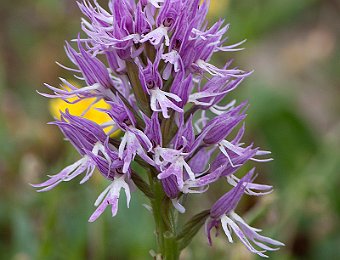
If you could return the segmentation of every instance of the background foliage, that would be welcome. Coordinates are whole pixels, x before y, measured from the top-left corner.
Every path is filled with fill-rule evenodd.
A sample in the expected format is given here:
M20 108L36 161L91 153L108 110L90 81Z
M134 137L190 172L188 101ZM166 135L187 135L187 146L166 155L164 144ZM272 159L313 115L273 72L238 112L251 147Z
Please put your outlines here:
M251 105L247 122L249 140L255 140L256 144L273 152L274 162L259 166L260 180L271 183L275 186L275 193L260 200L249 198L243 200L239 211L246 212L247 218L255 225L263 228L265 233L285 243L287 247L271 254L272 259L336 259L340 257L340 173L340 117L339 86L340 52L338 43L340 24L339 16L340 6L337 0L225 0L221 1L213 0L209 19L216 20L220 15L232 24L229 36L231 44L247 37L246 51L215 58L218 63L232 56L239 65L255 72L230 98L248 99ZM99 176L81 187L76 181L61 185L49 193L37 194L28 184L42 181L46 174L52 174L77 158L74 150L63 139L57 128L44 124L52 119L48 110L48 101L37 94L34 90L44 91L43 82L58 85L58 76L69 77L67 73L54 64L55 60L68 64L62 47L64 39L72 39L79 30L80 14L74 1L68 0L3 0L0 9L0 214L0 259L149 259L148 251L154 247L153 226L149 212L141 205L146 202L139 192L134 194L130 209L121 201L119 213L113 220L107 211L96 223L90 224L86 221L94 209L93 202L107 183ZM181 257L185 259L255 259L239 244L230 245L222 235L215 239L213 248L209 248L202 230ZM206 208L226 190L223 183L212 187L208 195L200 196L188 202L190 214Z

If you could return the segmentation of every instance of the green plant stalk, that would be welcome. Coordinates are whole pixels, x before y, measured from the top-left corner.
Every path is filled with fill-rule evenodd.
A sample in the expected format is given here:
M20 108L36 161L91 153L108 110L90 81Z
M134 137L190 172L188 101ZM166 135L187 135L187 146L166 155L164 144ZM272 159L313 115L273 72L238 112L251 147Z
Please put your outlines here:
M145 93L142 87L139 77L139 73L137 65L131 61L126 61L126 65L128 77L131 83L131 86L133 91L136 98L137 104L140 110L148 116L150 117L152 113L150 108L149 105L150 103L148 95Z
M180 252L176 235L177 225L177 215L174 211L170 200L165 194L162 188L162 184L149 173L150 186L155 197L150 199L152 208L153 215L155 223L155 231L157 242L157 253L160 254L162 259L167 260L178 260L179 258Z

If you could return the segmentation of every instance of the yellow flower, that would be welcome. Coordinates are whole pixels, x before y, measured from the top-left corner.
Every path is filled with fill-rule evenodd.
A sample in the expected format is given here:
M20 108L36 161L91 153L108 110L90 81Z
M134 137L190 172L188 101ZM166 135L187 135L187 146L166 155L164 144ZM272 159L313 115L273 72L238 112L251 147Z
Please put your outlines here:
M60 120L60 111L65 112L67 108L71 114L77 116L81 116L96 123L100 125L108 122L113 120L105 113L97 110L98 109L109 109L111 106L102 99L99 102L95 104L82 116L82 114L95 100L95 98L84 99L74 104L68 103L61 99L57 98L55 99L51 99L49 103L49 109L52 116ZM103 130L107 133L112 129L112 127L108 127ZM112 134L111 137L118 135L120 131L118 130ZM67 101L72 102L76 100L75 96L74 98L69 98Z
M228 6L229 6L230 0L211 0L208 15L208 17L211 18L217 17L219 15L223 12L227 10ZM205 0L201 0L201 3L205 2L203 1Z

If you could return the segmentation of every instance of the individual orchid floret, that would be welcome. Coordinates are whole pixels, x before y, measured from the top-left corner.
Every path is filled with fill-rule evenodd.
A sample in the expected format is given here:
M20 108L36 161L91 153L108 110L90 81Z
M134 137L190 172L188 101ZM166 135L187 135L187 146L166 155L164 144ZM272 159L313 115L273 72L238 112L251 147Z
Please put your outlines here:
M167 80L171 77L172 67L175 73L176 71L176 73L180 71L180 69L183 69L184 67L183 63L179 54L176 50L173 50L168 53L162 55L162 58L167 64L164 70L162 75L163 79Z
M178 188L180 190L183 188L185 175L184 174L186 173L191 180L195 180L195 174L187 163L184 158L186 154L182 150L178 150L167 148L163 148L157 147L155 150L155 160L156 164L160 166L161 170L157 177L160 179L164 179L170 176L175 175ZM185 168L185 172L184 171Z
M248 183L245 189L245 194L255 196L261 196L269 194L272 192L272 186L269 185L259 184L251 182L249 183ZM237 186L237 185L241 180L238 178L233 174L227 176L227 179L228 183L235 187Z
M78 53L71 47L69 43L66 43L66 50L68 55L71 60L79 69L82 73L87 84L90 86L98 84L106 88L110 88L114 85L110 77L107 69L105 65L98 59L89 54L84 48L78 39L78 47L80 52Z
M60 78L62 84L60 84L60 88L57 88L45 83L45 86L54 92L54 94L40 93L39 91L38 93L45 97L54 99L57 98L61 99L67 103L71 104L75 104L85 99L96 98L82 113L84 116L92 107L94 105L103 99L106 100L114 100L115 96L111 90L107 89L99 84L95 84L91 86L87 86L82 88L78 88L75 84L68 81L66 79Z
M115 177L111 184L100 194L95 203L95 207L96 205L98 207L94 213L93 213L89 219L89 222L94 222L104 211L107 207L107 206L111 205L112 209L111 208L112 216L112 217L116 216L118 209L118 202L120 195L121 188L125 190L125 192L127 200L127 207L129 207L129 205L131 197L129 184L125 181L126 175L122 175L120 176Z
M242 82L244 78L233 79L229 79L225 77L213 77L197 92L190 95L188 101L203 108L209 108L213 107L217 104L223 99L225 95L237 88L238 85Z
M77 53L67 42L65 49L71 61L79 68L78 72L82 73L83 77L78 77L78 79L85 80L87 86L82 88L78 88L68 81L60 77L62 83L60 88L56 88L48 84L44 84L55 93L52 95L43 93L42 95L49 98L60 98L69 103L76 103L85 98L96 98L94 102L87 108L83 111L83 115L95 104L99 102L102 99L111 99L115 97L110 89L114 89L120 85L120 81L110 76L107 68L100 60L90 55L78 41L78 47L81 53ZM72 71L74 69L65 68Z
M177 1L165 0L164 3L160 9L160 11L156 21L157 28L145 35L142 35L142 39L139 41L142 43L149 41L152 45L157 46L161 44L164 40L165 47L170 45L170 39L168 35L169 31L170 31L174 28L178 14L182 6L181 1Z
M222 166L218 168L213 170L209 169L197 176L195 180L192 180L188 179L184 182L183 193L194 193L192 194L198 193L202 193L206 192L209 188L209 185L215 182L221 178L224 170L224 166L223 168Z
M267 251L274 251L280 249L278 248L285 245L278 241L265 236L258 234L263 230L255 228L248 225L239 215L232 211L228 216L226 215L221 218L221 221L223 229L228 238L229 242L232 243L233 241L231 236L231 232L234 231L235 233L241 241L247 248L250 252L255 253L262 257L269 257L263 253ZM256 249L255 246L256 246L261 249Z
M87 156L89 156L95 164L100 173L107 179L112 181L116 175L117 174L121 174L124 162L121 160L119 158L118 152L116 148L112 146L109 142L108 138L104 145L105 149L105 157L96 155L96 151L87 153Z
M129 128L131 129L127 130L123 138L119 147L119 158L123 160L124 161L123 172L123 174L127 172L129 168L131 163L134 159L137 154L144 160L151 165L154 165L154 162L151 160L147 154L151 149L152 148L152 144L145 134L141 131L137 129ZM145 149L142 145L142 144L147 147L146 151Z
M42 183L38 184L33 184L31 185L35 188L39 188L38 192L43 192L48 191L54 188L55 187L60 183L64 181L69 181L73 179L86 171L85 176L81 181L81 184L87 181L92 175L94 171L96 166L94 162L87 156L85 156L81 158L81 159L70 165L65 168L57 174L55 175L50 175L48 180Z
M116 125L122 129L123 131L127 130L130 126L135 127L136 125L136 120L132 112L127 108L122 100L118 97L116 97L116 101L114 102L108 102L111 106L110 110L105 110L109 116L113 119L112 123Z
M219 144L219 148L223 154L227 157L233 166L232 161L228 152L229 151L230 151L240 156L247 152L249 150L246 148L244 148L239 145L235 145L230 142L226 140L222 140ZM255 155L259 156L266 155L272 154L270 153L272 152L268 151L257 150L255 154ZM272 160L272 158L260 159L252 157L251 160L261 162L267 162Z
M244 77L244 71L243 71L239 69L221 69L201 59L200 59L195 62L197 63L193 64L203 72L207 72L209 74L213 76L228 77L233 77L237 78Z
M198 175L196 179L203 175L205 175L208 169L209 171L210 167L210 163L209 165L210 158L215 151L217 149L213 148L208 149L204 147L197 149L198 150L195 154L195 155L190 158L189 163L188 163L191 168L193 172L201 173L203 174Z
M248 187L252 182L252 177L254 173L254 168L244 176L233 189L220 198L212 207L210 211L210 216L206 223L206 232L210 244L212 243L210 234L212 227L218 227L218 222L220 221L223 229L230 243L233 243L232 235L232 231L234 231L241 241L250 251L264 257L268 257L264 254L266 251L277 250L279 246L283 246L284 244L275 240L258 234L261 230L251 227L238 215L234 211L243 195ZM258 186L259 189L267 190L267 187ZM256 250L255 246L261 248ZM276 246L274 248L267 245Z
M65 113L61 113L61 120L50 123L58 126L65 136L73 145L77 149L80 154L84 155L87 151L91 151L96 144L99 143L104 144L107 138L106 134L104 132L100 126L92 121L84 118L71 115L67 109Z
M173 30L176 24L176 22L179 16L178 14L181 12L181 8L183 7L183 2L181 1L165 0L164 3L161 8L156 21L157 26L161 26L162 25L169 29L169 30Z
M143 9L141 2L140 1L137 5L136 19L135 26L135 31L140 35L149 33L152 29L152 25L148 19L145 13L142 9Z
M197 175L195 181L186 180L184 185L183 192L186 193L199 193L203 192L208 189L208 186L223 177L227 177L229 182L229 176L230 177L248 161L252 159L256 154L258 149L252 149L252 145L246 148L243 154L239 155L232 153L227 157L221 151L217 156L209 165L207 160L204 156L213 154L217 148L215 146L209 150L203 146L199 146L198 151L191 159L189 164L194 172L202 172L201 174ZM235 138L230 143L238 143L242 137L244 132L244 124L239 130ZM214 128L216 122L210 125L210 128L205 128L196 140L203 140L210 129ZM233 181L230 180L233 184L235 183L235 180Z
M165 0L140 0L140 2L139 2L142 8L143 13L144 12L147 19L149 23L153 26L155 25L155 16L156 10L157 10L161 7L161 3L165 2L163 1Z
M202 25L197 25L192 27L188 27L190 34L184 34L183 41L181 45L180 54L183 60L186 67L191 67L196 61L200 60L209 61L214 52L215 47L219 42L222 37L222 33L218 33L220 28L223 24L222 20L213 25L212 27L205 32L205 36L201 35L200 31L196 28ZM204 31L206 26L202 26L202 28Z
M173 141L174 147L177 149L181 149L186 153L191 153L195 152L196 147L193 147L193 146L195 142L195 136L194 129L192 123L192 116L188 119L186 123L182 121L184 121L182 116L181 115L180 122L181 122L175 138Z
M248 146L242 155L238 155L234 153L232 153L228 154L229 157L225 156L222 152L219 154L217 156L210 165L210 172L213 172L212 173L216 170L220 168L223 170L221 174L221 176L229 176L232 174L236 173L238 170L255 156L258 149L253 149L252 146Z
M113 119L114 123L120 127L125 133L123 137L119 146L118 153L119 159L124 160L123 171L125 174L128 170L132 161L137 154L150 164L153 164L153 161L148 157L147 152L150 152L152 148L152 143L144 132L136 128L136 121L132 113L118 97L116 103L110 103L111 109L107 112Z
M139 75L140 80L144 90L150 95L150 108L155 112L162 112L163 118L169 118L168 108L170 108L178 112L183 112L183 109L177 106L174 102L179 102L183 100L175 94L170 92L163 91L161 89L163 85L161 77L158 71L157 71L160 58L158 56L153 64L148 60L148 65L144 68L140 68ZM175 101L171 101L171 99Z
M162 112L162 114L164 118L168 118L170 117L168 111L169 108L181 113L183 112L183 109L174 104L175 103L168 98L170 98L177 102L183 101L178 96L172 93L166 92L158 88L154 88L149 90L151 94L150 106L153 111L158 112Z
M120 58L117 52L117 50L107 50L106 52L105 50L105 55L111 70L111 71L116 73L117 74L124 74L124 73L126 70L126 65L125 61Z
M158 71L159 64L160 60L158 56L153 63L149 60L148 61L147 66L143 67L143 65L139 65L139 77L141 82L142 88L143 86L144 91L150 94L150 89L158 88L162 88L163 86L163 82L160 74Z
M179 190L176 178L176 176L172 175L169 176L169 177L162 179L161 180L162 186L166 195L170 198L170 199L175 200L177 199L181 191Z
M173 176L168 176L170 177L161 180L163 188L169 199L171 199L172 204L176 210L180 213L184 214L186 210L185 208L180 202L178 198L178 194L181 193L176 184L175 177Z
M50 176L50 179L40 184L34 184L33 187L38 188L43 188L38 191L47 191L53 188L63 181L69 181L81 174L85 172L85 175L81 181L81 184L87 181L92 175L96 167L96 162L92 157L97 157L108 162L112 161L104 144L107 138L100 126L89 120L74 116L71 116L66 110L66 114L62 114L61 121L57 121L52 123L58 126L65 136L73 145L78 151L82 158L64 169L57 174ZM87 155L91 152L92 156ZM107 174L111 174L108 171Z
M216 117L207 123L207 124L203 130L203 131L213 125L208 132L203 140L205 144L215 144L219 143L227 137L240 122L244 120L245 118L244 109L243 111L241 110L245 107L246 103L243 103L237 107L233 108L232 108L227 112L223 114Z
M170 39L169 39L167 27L166 27L163 25L161 25L161 26L150 32L145 35L142 35L142 40L141 38L140 43L144 43L149 41L152 45L157 46L159 46L162 42L164 39L164 44L167 46L171 45L170 44Z
M144 115L144 119L146 124L145 130L145 133L153 145L154 148L158 146L162 147L162 135L160 123L158 117L158 113L154 112L152 115L151 119L150 119L145 116Z
M182 101L176 102L176 105L183 109L188 102L190 93L192 92L193 86L193 77L190 73L185 79L184 74L184 73L179 72L175 77L171 88L171 92L177 95L181 100Z
M79 3L81 11L88 17L89 21L82 19L82 30L88 35L89 39L81 39L91 46L90 50L97 54L109 50L113 48L117 49L117 52L122 59L129 59L134 51L134 42L138 42L140 35L135 32L134 23L134 17L132 16L136 11L136 6L134 2L124 0L110 1L109 7L111 12L109 12L100 7L96 1L96 6L92 6L90 2L84 0L83 3Z
M193 1L187 1L182 7L180 14L176 16L176 27L173 31L170 43L170 51L174 51L178 52L181 58L181 67L182 65L184 69L190 67L195 60L195 53L199 44L196 44L196 42L191 40L192 33L195 28L203 28L202 24L207 13L208 9L207 1L204 1L203 4L199 5L200 0L195 0ZM188 62L186 63L182 62L184 58Z
M181 51L182 47L185 47L188 43L189 37L191 33L191 31L195 25L195 23L191 20L193 16L185 12L182 12L182 15L179 16L176 25L176 27L171 38L169 49L169 51L174 51L178 53L179 55L183 54ZM195 10L197 10L196 7Z

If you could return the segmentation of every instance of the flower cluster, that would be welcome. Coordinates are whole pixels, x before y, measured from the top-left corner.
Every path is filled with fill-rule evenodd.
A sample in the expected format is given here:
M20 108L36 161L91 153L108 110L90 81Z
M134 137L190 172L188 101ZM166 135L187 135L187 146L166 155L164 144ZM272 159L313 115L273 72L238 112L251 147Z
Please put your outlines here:
M131 190L136 186L142 189L146 184L134 170L132 161L149 170L150 174L161 183L164 193L178 211L184 213L185 209L181 202L182 194L204 193L211 183L226 179L232 188L213 205L206 219L206 231L209 242L211 229L221 226L231 243L233 230L249 250L262 256L266 250L273 250L282 243L258 234L259 230L251 227L234 211L242 195L263 195L271 192L271 186L253 183L254 169L240 179L234 175L247 161L270 161L264 157L270 153L241 142L245 129L243 122L247 106L246 101L237 105L235 101L225 104L224 99L227 94L235 89L251 73L232 66L229 60L221 69L209 62L215 53L237 51L243 42L225 46L227 38L223 38L229 27L221 19L209 27L205 21L210 1L190 0L110 0L108 11L96 3L85 0L78 5L86 18L82 20L82 30L87 37L78 36L75 40L77 49L67 42L65 50L75 68L62 67L75 73L76 78L83 81L85 86L80 88L65 79L61 79L61 88L45 85L55 93L42 95L75 103L88 99L92 100L85 112L103 99L110 107L99 111L108 115L109 120L100 125L83 117L73 115L67 110L61 113L60 120L54 122L80 154L81 159L44 182L34 186L45 192L65 181L69 181L79 175L83 175L82 184L94 174L96 168L111 183L95 201L96 210L88 221L93 222L111 205L113 217L117 212L120 193L123 188L129 204ZM110 135L118 129L122 133L119 137Z

